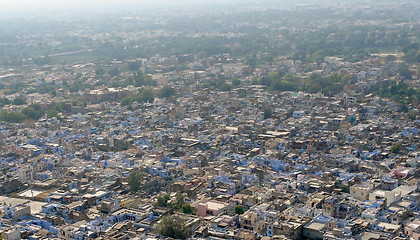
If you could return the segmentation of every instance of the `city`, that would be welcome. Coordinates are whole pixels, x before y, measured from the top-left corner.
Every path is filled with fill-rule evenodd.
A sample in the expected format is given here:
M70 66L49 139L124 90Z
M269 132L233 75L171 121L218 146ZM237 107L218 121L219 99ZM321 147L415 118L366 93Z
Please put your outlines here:
M299 2L275 1L218 3L206 2L184 8L184 5L156 8L145 12L127 11L81 12L80 18L64 15L59 19L53 16L1 17L0 40L0 230L2 239L323 239L420 239L420 134L420 90L419 86L420 36L419 1L372 1L336 2L327 0L315 3L308 0Z

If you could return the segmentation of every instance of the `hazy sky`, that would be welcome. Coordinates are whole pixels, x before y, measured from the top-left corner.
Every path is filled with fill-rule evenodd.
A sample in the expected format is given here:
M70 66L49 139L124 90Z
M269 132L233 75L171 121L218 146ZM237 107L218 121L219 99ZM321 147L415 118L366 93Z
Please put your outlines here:
M110 7L114 7L116 6L120 7L138 5L138 6L147 5L188 4L186 3L192 4L202 2L224 2L221 0L0 0L0 9L4 11L34 10L47 9L58 9L62 10L80 8Z

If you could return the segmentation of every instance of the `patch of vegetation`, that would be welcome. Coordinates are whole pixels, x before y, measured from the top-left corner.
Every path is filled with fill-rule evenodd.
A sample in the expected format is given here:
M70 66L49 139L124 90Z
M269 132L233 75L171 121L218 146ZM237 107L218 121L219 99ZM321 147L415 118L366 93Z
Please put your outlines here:
M132 94L122 99L121 102L120 102L122 106L128 106L135 102L139 103L150 102L150 103L154 101L154 94L152 90L147 88L145 88L141 90L140 93L136 94Z
M25 114L17 112L13 112L1 111L0 114L0 120L3 121L15 123L19 123L24 121L26 118Z
M165 98L170 97L174 95L175 95L175 89L171 88L173 87L167 86L162 87L159 91L158 97L159 96L161 98Z
M234 207L234 213L237 214L241 215L242 214L245 212L243 206L241 205L237 205L235 206Z
M395 154L399 154L400 153L402 149L402 145L400 144L396 144L392 146L391 147L390 151Z
M26 118L36 120L40 119L44 114L44 112L39 104L33 104L23 109L22 112L26 117Z
M157 233L158 233L164 236L169 237L176 239L186 239L188 235L188 230L186 226L185 220L173 215L172 216L168 216L162 217L161 221L159 223L156 228Z
M132 170L127 178L128 183L130 191L133 192L138 192L140 189L141 191L143 176L144 176L143 172L138 169L133 169L135 170Z

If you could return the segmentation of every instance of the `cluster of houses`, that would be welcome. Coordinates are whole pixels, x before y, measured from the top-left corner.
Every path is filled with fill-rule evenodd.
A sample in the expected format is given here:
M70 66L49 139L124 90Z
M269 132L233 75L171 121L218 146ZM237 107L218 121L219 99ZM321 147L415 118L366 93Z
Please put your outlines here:
M381 58L375 57L361 65L343 62L340 58L327 58L323 64L309 64L286 59L268 68L253 68L240 61L229 60L229 55L223 54L199 61L187 55L172 59L157 57L143 60L142 69L161 86L169 84L176 89L176 96L156 99L151 103L135 103L128 107L120 105L119 99L137 91L138 87L105 87L76 93L88 103L86 107L73 106L69 113L61 114L60 118L42 118L32 123L0 123L0 179L0 226L3 239L157 239L163 237L155 230L163 217L176 215L185 221L190 239L420 239L419 193L420 183L419 121L408 119L395 102L364 93L384 78L393 74L396 79L397 63L379 64ZM297 77L308 68L314 72L327 76L335 72L343 72L355 75L358 80L337 96L325 96L321 93L285 92L280 93L267 91L265 86L250 84L252 78L264 76L272 71L284 70ZM69 92L59 88L54 96L49 93L25 94L28 104L37 103L44 105L63 101L70 105ZM203 83L221 74L240 79L241 84L229 92L203 88ZM72 82L72 75L63 69L47 73L33 73L32 80L44 74L43 81L30 81L28 86L53 82ZM157 198L169 194L169 203L181 200L193 209L186 213L168 206L159 206ZM94 65L73 65L90 83L95 84ZM136 170L142 173L138 191L133 192L127 177ZM188 70L161 72L178 62L188 65ZM25 107L9 105L4 108L11 111ZM419 84L414 73L410 85ZM12 98L18 96L23 92L6 96ZM272 111L267 117L266 108ZM122 73L120 78L129 77Z

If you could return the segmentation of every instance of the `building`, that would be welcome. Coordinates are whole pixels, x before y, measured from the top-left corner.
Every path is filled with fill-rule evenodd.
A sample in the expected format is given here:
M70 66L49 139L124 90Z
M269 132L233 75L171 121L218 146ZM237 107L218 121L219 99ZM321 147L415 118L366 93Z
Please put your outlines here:
M202 217L211 216L217 216L220 214L224 214L230 211L231 211L232 207L230 204L222 202L211 200L210 201L206 201L201 203L198 203L196 207L195 207L197 215Z

